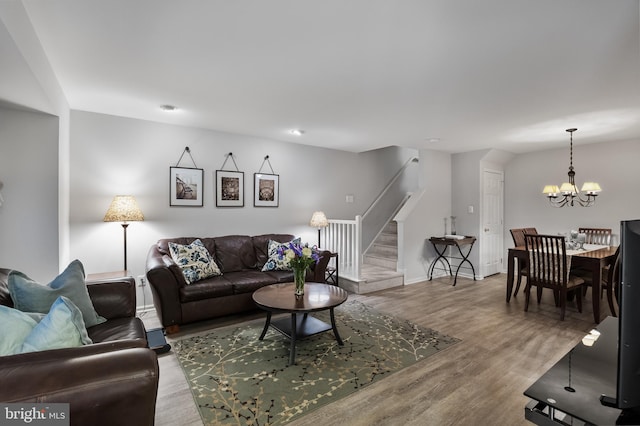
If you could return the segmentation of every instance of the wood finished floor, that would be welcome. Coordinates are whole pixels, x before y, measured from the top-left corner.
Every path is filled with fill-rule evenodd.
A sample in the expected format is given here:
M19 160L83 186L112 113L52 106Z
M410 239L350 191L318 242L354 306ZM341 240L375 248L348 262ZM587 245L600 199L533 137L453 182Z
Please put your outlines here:
M500 274L478 281L459 277L456 287L452 287L449 277L363 295L349 296L378 310L461 339L460 343L446 350L307 415L290 425L520 425L531 424L524 420L524 407L528 401L522 392L567 352L594 326L591 305L591 291L587 295L587 301L581 314L571 302L568 306L565 322L559 321L559 310L554 307L552 294L547 292L539 306L533 301L528 313L524 313L524 295L520 294L507 305L505 301L506 274ZM160 380L156 413L156 426L203 425L181 369L174 354L170 353L159 356ZM184 337L210 329L264 317L264 313L256 312L181 327L180 333L168 337L169 343L177 337ZM148 328L159 327L155 314L148 313L142 316ZM610 315L604 302L601 313L602 318Z

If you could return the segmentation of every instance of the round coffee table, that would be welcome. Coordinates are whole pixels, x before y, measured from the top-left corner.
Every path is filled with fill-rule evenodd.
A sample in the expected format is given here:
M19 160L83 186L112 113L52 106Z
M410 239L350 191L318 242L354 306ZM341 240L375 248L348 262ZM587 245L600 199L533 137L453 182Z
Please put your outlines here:
M348 293L340 287L319 283L305 283L305 294L301 296L294 296L295 284L292 282L265 286L253 292L253 299L256 305L267 312L267 316L264 328L259 339L262 341L270 325L291 340L290 348L289 365L295 364L295 346L298 339L306 337L327 331L332 330L339 345L343 345L335 323L334 308L345 302L348 297ZM322 311L330 309L331 325L309 315L312 312ZM291 313L291 318L282 318L271 321L272 313Z

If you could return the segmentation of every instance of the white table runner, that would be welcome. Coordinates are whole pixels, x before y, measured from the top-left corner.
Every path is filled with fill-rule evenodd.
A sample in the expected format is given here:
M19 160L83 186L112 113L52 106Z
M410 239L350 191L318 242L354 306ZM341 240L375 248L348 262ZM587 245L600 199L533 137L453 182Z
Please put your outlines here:
M609 247L608 245L586 244L584 244L583 249L567 249L566 252L567 256L581 254Z

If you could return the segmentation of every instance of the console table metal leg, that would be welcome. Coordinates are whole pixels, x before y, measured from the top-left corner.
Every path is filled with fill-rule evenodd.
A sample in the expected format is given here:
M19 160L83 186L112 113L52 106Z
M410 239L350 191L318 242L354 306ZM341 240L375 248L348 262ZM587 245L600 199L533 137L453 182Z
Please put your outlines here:
M433 272L436 264L440 261L444 261L446 264L449 270L450 275L454 275L452 273L451 266L446 257L445 258L446 246L444 248L442 252L439 251L437 245L433 245L434 249L438 255L434 261L431 264L428 271L429 275L429 281L433 280L432 279Z
M473 245L473 243L471 243L467 252L465 256L460 245L456 244L458 251L462 258L461 262L459 263L457 267L455 276L453 286L455 286L457 282L457 278L458 274L460 268L465 262L469 264L472 270L473 278L474 281L476 281L475 271L474 267L472 263L468 258L471 252Z
M291 313L291 335L290 350L289 365L294 365L295 363L296 340L297 336L297 322L296 313Z
M343 346L344 344L339 334L336 324L335 319L334 310L332 307L330 310L330 315L332 328L337 341L340 346Z
M271 319L271 315L272 315L270 311L267 311L267 318L262 332L259 338L259 340L263 340L264 336L265 336L268 329L270 325Z

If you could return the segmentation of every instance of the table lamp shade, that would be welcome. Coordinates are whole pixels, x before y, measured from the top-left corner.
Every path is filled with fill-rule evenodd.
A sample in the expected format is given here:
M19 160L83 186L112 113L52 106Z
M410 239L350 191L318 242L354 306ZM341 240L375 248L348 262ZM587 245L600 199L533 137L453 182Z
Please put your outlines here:
M140 221L144 221L144 216L138 206L134 197L129 195L116 195L112 201L103 219L104 222L119 222Z
M314 212L310 221L310 226L312 227L319 228L323 228L328 226L329 224L328 220L324 212L320 211L315 211L317 212Z

